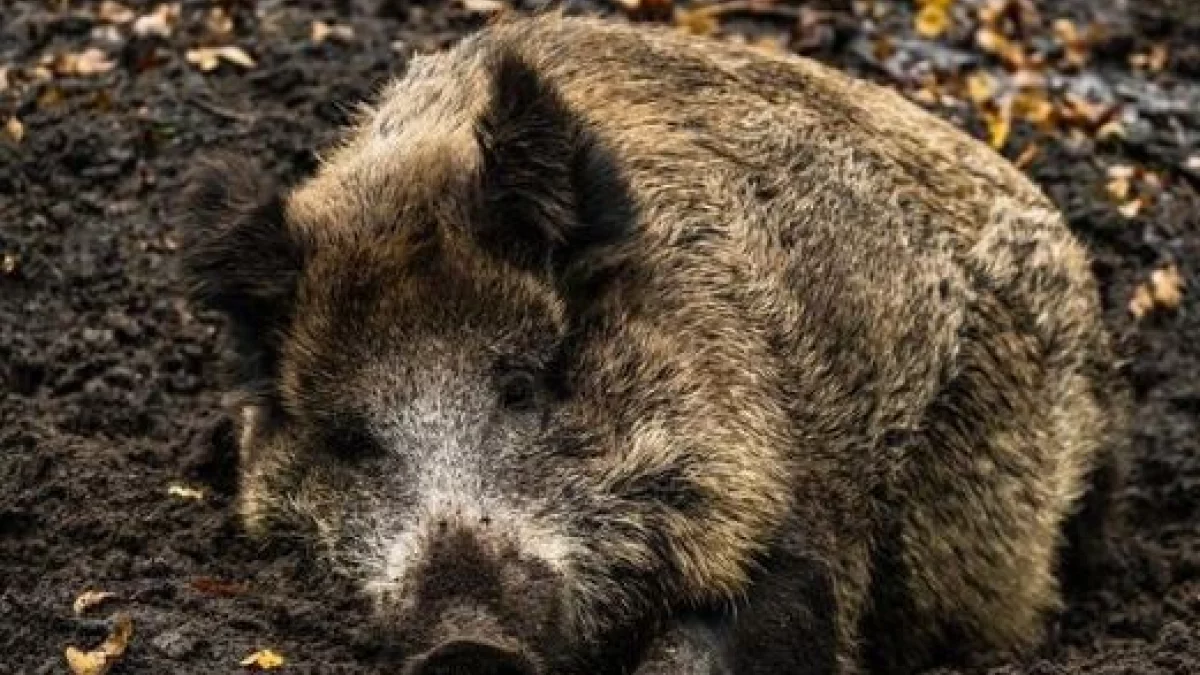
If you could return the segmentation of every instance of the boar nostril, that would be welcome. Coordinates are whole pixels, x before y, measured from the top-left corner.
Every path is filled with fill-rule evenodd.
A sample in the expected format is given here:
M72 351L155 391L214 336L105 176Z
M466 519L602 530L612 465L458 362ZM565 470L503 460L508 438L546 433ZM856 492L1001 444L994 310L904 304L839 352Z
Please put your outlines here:
M406 671L406 675L538 675L538 670L529 659L516 651L487 641L467 639L457 639L446 642L415 660Z

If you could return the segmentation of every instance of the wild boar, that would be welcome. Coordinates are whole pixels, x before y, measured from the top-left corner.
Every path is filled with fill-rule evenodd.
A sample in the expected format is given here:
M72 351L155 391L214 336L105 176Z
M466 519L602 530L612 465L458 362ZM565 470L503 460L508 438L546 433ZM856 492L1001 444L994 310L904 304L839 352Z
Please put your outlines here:
M890 91L806 60L619 22L548 15L498 21L440 54L420 57L370 105L310 178L285 189L240 158L206 161L189 188L184 265L196 302L228 318L241 420L240 511L250 532L307 537L332 568L359 582L408 675L451 673L811 673L908 672L959 650L997 654L1030 648L1061 601L1057 571L1070 527L1082 543L1098 541L1110 489L1118 476L1124 400L1087 255L1046 196L994 151Z

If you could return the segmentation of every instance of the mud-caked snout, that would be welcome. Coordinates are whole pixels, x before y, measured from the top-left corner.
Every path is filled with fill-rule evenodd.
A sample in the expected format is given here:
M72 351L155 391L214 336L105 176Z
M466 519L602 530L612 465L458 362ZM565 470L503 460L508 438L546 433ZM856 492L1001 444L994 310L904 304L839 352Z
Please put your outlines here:
M543 675L547 670L547 656L560 648L562 639L561 624L562 574L544 560L530 556L511 540L487 528L467 528L455 523L439 524L423 544L419 556L388 591L379 597L383 619L405 653L404 675Z

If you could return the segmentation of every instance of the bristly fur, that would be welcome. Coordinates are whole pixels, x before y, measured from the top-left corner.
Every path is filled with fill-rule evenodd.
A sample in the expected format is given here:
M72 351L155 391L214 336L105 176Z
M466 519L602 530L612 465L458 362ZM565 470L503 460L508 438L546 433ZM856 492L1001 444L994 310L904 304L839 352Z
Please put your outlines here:
M470 633L519 662L556 673L907 673L961 651L1021 652L1037 644L1045 618L1060 607L1059 566L1065 531L1078 545L1103 527L1104 497L1089 481L1114 489L1127 410L1085 251L1046 198L1025 176L986 146L893 93L814 63L665 31L555 15L498 21L445 53L418 58L362 115L311 177L284 198L239 164L201 174L193 191L186 261L197 299L230 317L246 388L266 384L277 399L271 412L255 401L244 415L241 508L251 530L299 525L324 547L329 562L377 596L382 622L420 665L438 658L443 641Z

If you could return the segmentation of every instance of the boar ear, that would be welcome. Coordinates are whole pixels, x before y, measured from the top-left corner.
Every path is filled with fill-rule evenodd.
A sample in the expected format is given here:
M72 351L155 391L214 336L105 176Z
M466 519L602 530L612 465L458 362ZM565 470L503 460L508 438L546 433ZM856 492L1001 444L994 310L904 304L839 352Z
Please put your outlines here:
M475 129L482 152L482 211L477 220L480 239L530 267L559 262L586 246L617 240L633 223L633 206L616 163L580 117L534 67L517 54L506 51L497 55L491 65L492 89L491 102Z
M238 385L252 389L270 383L276 374L281 335L291 314L295 290L303 264L302 250L286 226L282 196L272 179L245 158L222 154L203 160L189 177L182 205L186 228L183 240L182 268L191 296L198 305L221 312L229 321L235 355L234 374Z

